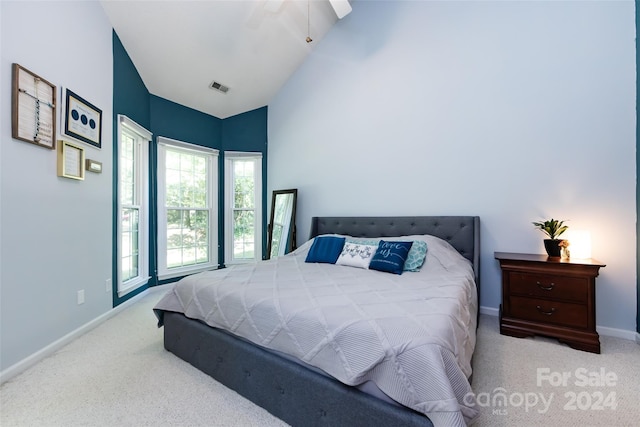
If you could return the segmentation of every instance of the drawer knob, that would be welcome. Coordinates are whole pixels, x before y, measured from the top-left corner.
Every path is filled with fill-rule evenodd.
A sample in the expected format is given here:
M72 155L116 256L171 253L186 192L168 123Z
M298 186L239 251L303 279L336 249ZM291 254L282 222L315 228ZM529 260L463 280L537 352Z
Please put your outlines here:
M550 311L546 311L541 308L542 307L538 305L537 307L536 305L537 310L541 313L545 315L550 315L554 314L555 310L556 309L552 307Z
M536 283L540 289L548 291L550 291L554 288L555 284L553 282L548 286L546 286L542 285L538 280Z

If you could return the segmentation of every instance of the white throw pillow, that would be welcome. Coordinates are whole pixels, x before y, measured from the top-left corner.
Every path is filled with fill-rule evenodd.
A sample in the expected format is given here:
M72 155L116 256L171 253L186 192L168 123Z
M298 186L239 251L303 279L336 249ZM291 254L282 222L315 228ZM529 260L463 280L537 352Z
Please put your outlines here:
M351 243L345 242L343 249L336 262L336 264L368 269L371 260L376 251L377 247L375 246Z

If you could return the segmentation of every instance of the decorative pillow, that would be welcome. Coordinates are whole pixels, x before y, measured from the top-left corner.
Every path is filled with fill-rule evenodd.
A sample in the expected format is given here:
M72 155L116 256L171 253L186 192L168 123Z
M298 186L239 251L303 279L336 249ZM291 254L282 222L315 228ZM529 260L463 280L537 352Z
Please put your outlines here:
M371 269L388 272L396 274L402 274L403 270L408 254L413 242L389 241L381 240L377 250L368 267Z
M343 249L336 262L337 265L342 265L368 269L371 260L376 251L376 247L371 245L359 244L345 242Z
M354 243L364 245L374 246L377 248L379 244L381 239L379 238L375 239L361 238L350 237L346 237L346 243Z
M424 263L427 251L427 243L421 240L412 241L413 243L407 257L403 270L406 271L416 272L420 270Z
M421 240L414 240L403 269L403 271L408 271L415 272L420 271L424 263L427 250L427 243ZM346 243L354 243L364 245L378 246L381 239L372 239L362 238L346 237Z
M305 260L308 263L328 263L335 264L337 259L341 253L345 242L345 237L325 236L319 236L314 238L314 240Z

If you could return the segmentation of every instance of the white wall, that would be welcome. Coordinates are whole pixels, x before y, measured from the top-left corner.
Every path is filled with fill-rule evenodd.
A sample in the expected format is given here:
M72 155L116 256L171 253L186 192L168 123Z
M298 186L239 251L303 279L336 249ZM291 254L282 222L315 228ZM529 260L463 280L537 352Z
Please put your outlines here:
M0 145L0 349L1 372L106 312L112 307L112 293L106 291L105 281L111 277L112 249L111 240L112 208L112 29L99 3L95 1L78 1L16 2L3 0L0 4L1 22L0 105L1 140ZM56 151L11 139L11 63L17 63L59 87L67 87L102 110L102 150L82 143L87 157L103 163L103 174L87 173L84 182L56 177ZM77 290L85 289L85 304L77 305ZM61 109L58 102L58 120Z
M530 222L548 218L568 219L571 228L592 231L593 257L607 264L597 281L597 325L629 331L635 330L636 302L635 227L635 32L634 2L473 2L353 1L353 12L335 26L269 106L268 189L299 188L298 240L308 237L311 215L480 215L482 237L482 307L498 308L501 298L499 265L493 257L494 251L544 253L543 236Z

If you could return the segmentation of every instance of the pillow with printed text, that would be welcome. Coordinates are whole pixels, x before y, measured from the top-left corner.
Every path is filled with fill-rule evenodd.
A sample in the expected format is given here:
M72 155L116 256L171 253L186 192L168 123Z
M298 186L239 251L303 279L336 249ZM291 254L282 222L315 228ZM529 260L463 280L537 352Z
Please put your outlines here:
M381 240L377 249L370 263L369 268L372 269L397 274L402 274L404 266L413 242L389 241Z

